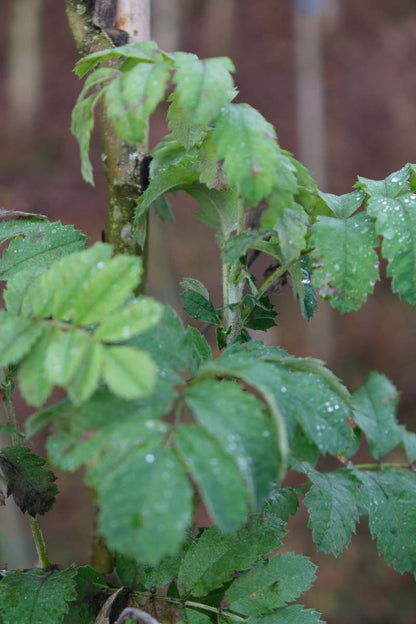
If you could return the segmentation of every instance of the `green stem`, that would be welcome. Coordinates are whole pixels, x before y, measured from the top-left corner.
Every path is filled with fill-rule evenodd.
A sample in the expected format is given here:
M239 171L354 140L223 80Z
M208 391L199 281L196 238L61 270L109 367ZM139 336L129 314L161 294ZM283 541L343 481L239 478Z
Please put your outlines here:
M50 564L47 554L46 549L45 541L37 518L29 515L29 520L31 528L34 541L39 559L43 568L48 568Z
M360 470L377 471L387 467L387 468L408 469L411 467L411 463L407 462L385 462L387 463L382 463L360 464L356 464L354 467Z
M296 258L283 265L278 266L275 270L262 284L258 290L258 297L261 298L267 291L275 281L285 273L295 264L299 261L299 259L309 254L312 250L312 248L308 248L301 253L299 258Z
M224 316L225 324L225 330L227 333L227 347L235 343L243 327L243 322L238 304L240 303L243 295L245 279L240 279L241 267L241 263L238 261L231 265L223 263L223 303L225 310ZM237 234L243 233L245 229L245 213L243 201L240 198L238 209ZM226 308L231 305L235 305L234 309Z
M214 613L223 617L227 617L239 622L246 622L247 618L242 617L229 611L225 611L219 608L201 603L189 600L183 600L170 597L162 596L155 595L154 598L160 600L167 602L171 604L175 604L186 608L187 607L195 608L199 609L203 611ZM136 592L140 595L144 595L148 596L148 594L143 594Z

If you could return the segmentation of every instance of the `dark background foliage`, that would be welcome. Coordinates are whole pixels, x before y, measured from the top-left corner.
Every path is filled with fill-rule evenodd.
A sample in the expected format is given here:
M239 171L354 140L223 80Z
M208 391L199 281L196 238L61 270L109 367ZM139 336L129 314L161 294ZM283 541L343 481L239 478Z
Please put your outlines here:
M38 212L81 228L94 240L100 240L104 210L102 177L99 171L100 149L98 136L94 137L93 152L96 168L96 190L80 180L77 144L68 132L70 115L81 85L71 72L78 56L65 18L64 3L53 0L2 0L0 11L0 206L8 209ZM416 114L416 2L412 0L327 0L321 31L322 75L325 126L326 192L349 193L357 175L381 179L407 162L415 162ZM217 0L154 0L154 35L162 48L192 51L202 57L228 55L235 61L239 100L251 103L276 126L280 144L302 160L296 104L295 37L295 10L301 6L319 6L320 2ZM289 291L276 295L280 325L266 336L269 343L281 345L295 355L323 358L353 391L364 379L368 370L377 370L389 376L402 394L399 419L415 431L416 395L414 360L416 349L415 311L392 294L382 283L363 309L342 317L323 304L319 313L308 325L303 321ZM348 551L336 559L315 552L301 512L293 522L286 546L310 556L319 566L318 580L307 601L333 624L414 624L416 605L413 579L408 575L399 576L377 557L375 545L369 541L366 526L361 526ZM192 216L196 206L180 194L175 201L176 225L153 223L151 238L150 292L178 306L177 285L181 278L192 274L212 289L219 288L219 265L213 235ZM53 558L59 563L86 562L92 509L84 490L77 486L74 478L60 475L58 482L61 492L55 510L42 521ZM10 567L30 565L33 555L19 531L20 513L11 509L1 514L0 562L7 561ZM153 145L165 130L162 110L152 121L151 140ZM29 412L22 402L21 416Z

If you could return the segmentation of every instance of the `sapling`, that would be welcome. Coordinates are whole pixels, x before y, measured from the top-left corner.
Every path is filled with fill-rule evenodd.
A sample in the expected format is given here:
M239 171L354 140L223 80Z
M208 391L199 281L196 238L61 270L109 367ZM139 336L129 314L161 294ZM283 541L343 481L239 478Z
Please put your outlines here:
M228 58L201 60L192 53L166 54L152 41L102 49L80 59L74 71L85 81L73 111L72 130L80 145L82 175L88 183L94 179L88 152L96 105L102 106L117 136L134 150L146 137L148 118L160 103L168 102L168 134L152 149L148 181L130 176L136 186L134 218L124 239L135 243L122 250L117 242L88 244L82 232L33 214L4 213L0 226L1 241L7 244L0 261L5 307L0 313L0 359L7 431L13 443L0 451L0 465L8 492L31 521L41 567L1 572L0 613L3 622L68 623L146 621L146 615L157 620L198 624L244 622L255 624L317 624L320 614L295 603L314 581L316 565L305 556L280 551L288 520L302 499L309 512L309 526L318 549L338 556L349 543L361 516L366 516L379 551L398 571L416 573L416 435L396 422L397 390L385 376L374 371L353 395L320 359L294 357L282 349L251 338L251 330L266 330L276 325L276 284L288 283L306 321L315 314L320 296L342 313L360 308L379 278L378 251L385 260L393 291L413 306L416 302L416 165L407 164L381 182L360 177L351 193L340 196L320 192L308 171L277 143L275 129L249 104L235 103L234 66ZM199 325L214 327L220 356L214 358L212 347L197 328L183 325L176 310L142 293L143 260L139 257L146 245L148 212L153 209L163 219L174 218L167 194L183 190L199 203L198 219L215 230L222 267L223 304L215 306L206 286L192 276L181 282L183 308ZM112 555L110 570L50 564L37 517L52 509L57 493L54 475L30 449L30 438L44 429L50 467L73 472L80 468L98 507L98 531ZM36 409L20 432L14 415L13 392L17 383L26 402ZM363 465L353 460L364 437L374 461ZM194 512L201 501L210 519L207 527L194 526ZM319 456L332 456L338 467L326 473L317 468ZM281 485L291 470L304 476L299 488ZM258 254L269 256L271 268L263 276L255 269ZM65 389L65 398L56 404L46 404L55 385ZM401 459L393 465L384 456L398 446Z

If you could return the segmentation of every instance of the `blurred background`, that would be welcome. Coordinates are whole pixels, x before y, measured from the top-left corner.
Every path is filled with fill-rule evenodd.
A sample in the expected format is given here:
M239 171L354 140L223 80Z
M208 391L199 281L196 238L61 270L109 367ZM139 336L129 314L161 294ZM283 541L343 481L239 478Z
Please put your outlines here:
M323 190L337 194L349 192L358 175L381 179L407 162L416 162L416 0L153 0L153 38L167 51L180 49L204 56L230 56L235 63L238 100L252 104L276 127L281 145L309 167ZM91 242L100 240L104 210L99 138L95 134L92 144L96 189L81 181L77 143L69 133L70 115L81 85L71 71L78 57L66 20L63 0L0 0L0 207L40 213L75 225L89 235ZM323 303L317 316L307 324L302 318L289 289L276 296L279 326L267 334L267 342L280 345L295 355L322 358L353 392L372 369L388 375L401 393L399 421L416 430L416 311L392 295L385 277L362 309L342 317ZM349 550L336 559L316 552L306 528L307 517L301 510L292 524L286 547L308 554L319 567L317 583L306 597L306 604L322 612L329 624L416 624L416 591L411 575L398 575L379 558L363 520ZM176 224L152 222L149 291L179 309L177 284L185 275L199 278L212 291L214 300L220 304L219 267L213 234L194 217L196 206L180 193L174 200ZM42 520L52 562L81 564L87 561L92 510L77 475L59 475L60 495L55 509ZM0 516L0 565L7 562L10 568L31 566L34 555L24 519L10 502ZM153 146L166 130L162 110L152 118L151 141ZM22 403L18 406L22 419L31 411ZM366 449L361 449L362 460L367 459ZM36 450L42 453L40 440Z

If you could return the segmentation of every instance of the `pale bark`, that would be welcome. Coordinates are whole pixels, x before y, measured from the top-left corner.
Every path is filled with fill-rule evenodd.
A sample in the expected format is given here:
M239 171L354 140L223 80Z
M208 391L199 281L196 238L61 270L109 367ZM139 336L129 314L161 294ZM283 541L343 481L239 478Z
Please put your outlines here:
M131 146L119 138L106 114L104 105L101 110L100 121L104 157L104 169L106 185L106 203L105 240L112 244L116 253L126 253L138 255L142 253L131 231L138 196L141 191L137 176L137 167L148 148L147 139L140 145ZM114 45L114 41L120 39L119 34L127 33L130 41L139 42L150 39L150 0L119 0L113 8L113 1L108 8L108 0L95 0L95 11L87 0L67 0L67 12L70 25L79 51L83 54ZM103 21L114 19L114 23L109 23L99 32L94 22L101 14ZM81 13L80 6L84 9Z

